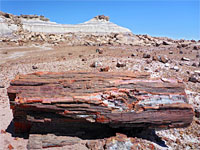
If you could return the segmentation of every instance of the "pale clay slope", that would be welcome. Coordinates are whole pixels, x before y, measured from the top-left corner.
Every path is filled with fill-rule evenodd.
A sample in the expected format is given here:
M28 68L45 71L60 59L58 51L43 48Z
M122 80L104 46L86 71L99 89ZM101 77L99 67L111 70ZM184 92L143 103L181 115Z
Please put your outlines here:
M59 33L74 32L95 33L131 33L131 31L129 29L121 27L111 22L104 20L98 20L94 18L84 23L74 25L66 24L67 25L62 24L58 24L50 21L46 22L39 20L34 19L30 20L24 19L22 20L23 24L23 28L33 32L37 32L54 33Z
M5 20L1 15L0 18L0 35L7 35L12 34L12 32L17 30L18 29L17 25L14 24L8 25L8 23L6 22L6 18Z
M85 33L100 34L119 33L132 33L129 29L122 27L119 26L109 21L107 21L103 19L101 20L94 18L86 22L78 24L73 25L69 24L59 24L54 22L46 21L42 21L38 19L25 19L21 18L22 25L23 29L34 32L54 33L65 33L69 32L74 33L80 32ZM3 17L0 17L0 34L4 35L6 34L10 34L18 29L17 25L13 24L9 25Z

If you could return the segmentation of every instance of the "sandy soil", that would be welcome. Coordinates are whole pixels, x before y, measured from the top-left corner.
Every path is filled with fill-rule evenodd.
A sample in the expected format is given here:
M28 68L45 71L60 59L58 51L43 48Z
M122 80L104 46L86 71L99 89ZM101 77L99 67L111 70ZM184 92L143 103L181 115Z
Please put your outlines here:
M62 45L55 46L49 45L41 45L21 46L19 47L6 45L0 46L0 132L0 149L4 150L9 149L20 149L18 150L26 149L27 141L29 140L18 137L13 137L11 133L9 132L8 127L13 118L11 110L9 107L9 102L6 89L9 85L10 81L18 74L24 74L39 71L51 71L55 72L73 70L98 71L102 67L110 67L109 71L145 71L150 72L152 77L161 77L176 78L184 81L186 88L186 92L190 103L196 108L200 107L200 83L187 82L188 77L196 70L200 70L199 67L192 66L193 63L199 63L199 59L197 56L200 51L185 48L179 49L175 47L171 46L156 47L126 46L117 47L111 46L100 47L103 51L103 55L96 52L97 47L77 46L75 47ZM158 144L151 141L158 149L200 149L200 119L195 117L193 123L188 127L184 129L175 129L156 131L157 136L161 138L165 144L165 146L158 145ZM157 55L166 56L169 60L168 65L165 64L158 61L153 61L146 64L147 58L143 58L143 53L148 53L152 56ZM117 62L121 62L127 65L124 67L116 67ZM95 68L89 67L93 62L97 62L98 66ZM191 59L188 61L181 61L182 56ZM178 65L179 71L172 69L170 69ZM180 54L180 49L184 53Z

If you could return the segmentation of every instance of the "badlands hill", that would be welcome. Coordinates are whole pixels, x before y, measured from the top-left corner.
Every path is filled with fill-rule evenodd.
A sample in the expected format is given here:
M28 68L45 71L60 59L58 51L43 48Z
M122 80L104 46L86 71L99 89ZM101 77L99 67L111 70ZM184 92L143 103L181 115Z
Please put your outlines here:
M9 34L22 28L22 29L26 30L30 32L34 32L53 33L69 33L67 32L76 33L80 32L84 33L93 34L99 33L103 34L116 33L130 33L132 32L128 29L123 27L121 27L109 21L109 17L103 15L97 16L88 21L87 21L83 23L73 25L69 24L59 24L51 21L43 16L31 15L22 15L18 16L6 13L1 12L0 15L1 30L1 34Z
M19 45L23 45L33 43L41 43L39 44L47 43L56 45L62 43L69 45L83 45L90 46L113 45L147 45L152 46L169 45L173 45L177 46L183 44L189 44L195 41L185 40L174 40L167 38L156 37L152 37L148 35L136 35L131 32L128 28L122 27L109 21L109 17L102 15L97 16L83 23L73 25L71 24L59 24L55 22L52 22L48 19L43 16L31 15L21 15L19 16L7 13L0 12L0 41L6 42L10 42Z
M73 25L69 24L59 24L51 21L43 16L31 15L22 15L18 16L2 12L0 12L0 36L6 37L6 41L13 41L17 43L20 41L20 43L35 42L35 41L46 42L56 44L61 42L65 42L69 45L94 45L115 44L113 43L120 44L126 44L124 45L130 44L134 42L134 36L130 30L126 28L117 25L109 21L109 16L100 15L95 17L90 20L83 23Z

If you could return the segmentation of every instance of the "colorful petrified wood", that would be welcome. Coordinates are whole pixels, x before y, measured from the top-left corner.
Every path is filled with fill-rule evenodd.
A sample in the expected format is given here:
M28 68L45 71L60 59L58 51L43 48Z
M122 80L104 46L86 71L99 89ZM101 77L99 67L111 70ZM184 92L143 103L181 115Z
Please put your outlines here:
M185 127L189 125L192 121L194 113L192 107L188 104L183 84L175 80L161 79L150 79L149 74L135 72L62 72L58 73L46 72L39 72L31 74L17 76L10 84L8 91L11 107L13 109L14 121L16 129L20 132L27 132L33 124L38 122L42 123L49 122L83 123L88 122L95 124L95 123L106 124L112 127L137 127L162 128Z

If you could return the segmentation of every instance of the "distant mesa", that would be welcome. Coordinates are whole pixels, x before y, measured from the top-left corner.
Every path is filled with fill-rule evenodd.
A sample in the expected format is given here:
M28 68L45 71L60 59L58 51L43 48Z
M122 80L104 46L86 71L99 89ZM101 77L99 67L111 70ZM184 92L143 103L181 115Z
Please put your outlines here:
M188 42L191 43L191 41L180 40L180 41L171 39L166 37L152 37L148 35L136 35L131 32L128 28L123 27L111 22L109 16L99 15L85 22L77 24L61 24L51 21L47 18L41 15L40 16L36 15L15 15L3 12L0 11L0 41L8 42L9 41L15 41L16 44L22 45L26 44L30 42L41 42L45 43L56 44L64 42L65 44L72 45L85 45L89 46L104 45L138 45L159 46L166 45L166 46L170 45L181 46L183 42L189 45Z
M77 24L61 24L51 21L43 16L33 15L19 15L19 16L7 13L0 12L0 34L1 36L0 41L8 42L9 41L15 41L16 44L22 45L26 44L30 42L40 42L54 44L61 43L63 42L68 45L87 45L85 46L92 45L129 45L133 43L135 38L132 32L127 28L119 26L109 21L110 17L103 15L99 15L85 22Z
M96 34L100 34L121 33L132 33L129 29L119 26L109 21L109 17L104 15L99 15L95 17L90 20L83 23L73 25L71 24L61 24L54 22L49 21L49 19L44 17L45 16L31 15L19 15L21 16L13 15L8 13L0 12L0 27L1 25L0 33L6 34L7 33L8 34L19 29L20 26L22 30L26 30L32 32L54 33L79 33Z

